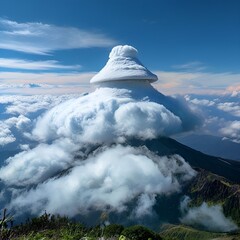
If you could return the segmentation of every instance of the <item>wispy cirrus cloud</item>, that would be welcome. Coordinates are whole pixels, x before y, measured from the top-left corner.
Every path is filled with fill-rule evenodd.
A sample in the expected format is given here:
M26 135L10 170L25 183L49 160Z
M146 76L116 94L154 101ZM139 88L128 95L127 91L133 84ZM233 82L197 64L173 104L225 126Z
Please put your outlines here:
M204 64L198 61L192 61L194 62L189 62L184 64L176 65L172 66L173 68L186 71L192 71L196 72L201 71L207 68L205 67L207 66L202 65Z
M61 50L81 48L98 47L105 47L112 46L116 44L116 40L109 37L102 33L98 33L79 29L74 27L65 27L48 24L46 24L39 22L32 22L20 23L6 19L0 17L0 40L1 38L0 47L1 49L5 49L35 54L47 55L56 50Z
M82 67L79 65L63 65L59 63L59 62L55 60L35 61L20 59L0 58L0 68L18 69L31 70L52 70L56 69L73 70L77 70Z

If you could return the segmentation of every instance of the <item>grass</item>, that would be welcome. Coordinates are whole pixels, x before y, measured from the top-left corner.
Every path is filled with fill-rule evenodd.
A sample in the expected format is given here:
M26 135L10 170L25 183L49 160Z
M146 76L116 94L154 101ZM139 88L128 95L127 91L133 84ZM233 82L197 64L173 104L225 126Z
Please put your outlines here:
M104 224L92 227L87 227L80 223L73 222L66 217L57 216L45 213L41 216L27 221L26 223L11 228L8 223L12 221L12 218L7 215L5 209L3 216L0 220L2 224L0 231L0 240L240 240L240 232L230 233L215 233L194 229L194 228L182 225L167 225L163 226L160 233L156 233L145 227L137 225L128 227L116 224L104 225Z
M240 233L216 233L198 230L191 227L186 226L182 225L167 225L162 228L162 230L160 234L163 238L165 240L240 240Z

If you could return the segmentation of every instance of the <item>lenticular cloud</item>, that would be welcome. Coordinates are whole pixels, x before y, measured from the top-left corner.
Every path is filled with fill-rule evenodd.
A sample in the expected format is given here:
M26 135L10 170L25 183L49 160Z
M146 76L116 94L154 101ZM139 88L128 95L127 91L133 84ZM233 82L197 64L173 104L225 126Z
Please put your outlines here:
M199 122L187 104L174 98L164 96L152 87L150 83L157 80L156 76L147 69L137 58L137 50L129 46L117 46L112 50L108 63L91 81L96 87L95 91L80 97L68 100L53 107L37 119L32 133L28 135L30 139L37 142L36 147L26 149L22 152L8 159L0 170L1 179L8 188L6 195L11 195L9 207L13 209L25 208L36 215L46 209L53 213L59 213L74 216L79 213L79 209L88 211L92 210L101 211L108 209L115 212L122 212L127 210L129 202L136 200L138 204L131 212L137 217L143 216L150 213L155 201L155 197L162 194L166 195L180 191L183 184L195 175L195 171L179 155L160 157L143 147L134 148L125 144L127 139L139 139L144 140L157 138L161 136L170 136L177 133L193 129Z
M124 46L120 46L114 47L109 55L109 60L103 69L96 75L91 79L91 83L98 83L123 80L135 80L139 81L144 80L148 80L149 82L153 82L157 81L157 76L149 71L137 58L137 50L130 46L126 45Z

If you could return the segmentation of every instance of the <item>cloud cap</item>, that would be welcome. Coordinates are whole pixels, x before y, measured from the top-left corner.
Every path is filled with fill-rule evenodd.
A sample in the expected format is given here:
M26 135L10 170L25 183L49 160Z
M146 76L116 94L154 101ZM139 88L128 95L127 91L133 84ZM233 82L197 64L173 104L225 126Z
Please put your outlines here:
M126 45L118 45L120 46L115 46L112 50L109 55L109 59L107 63L100 72L95 75L90 81L90 83L97 84L103 82L109 82L127 80L140 80L138 81L146 80L150 82L154 82L158 80L157 76L151 72L138 60L137 55L138 51L134 47Z

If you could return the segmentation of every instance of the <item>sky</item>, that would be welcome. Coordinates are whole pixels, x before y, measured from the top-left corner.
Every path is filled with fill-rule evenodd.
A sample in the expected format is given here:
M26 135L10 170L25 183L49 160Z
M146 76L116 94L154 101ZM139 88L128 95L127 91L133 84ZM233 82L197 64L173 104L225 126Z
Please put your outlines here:
M171 0L167 1L159 0L118 1L102 0L34 0L1 0L0 5L0 82L1 94L57 94L83 92L90 90L89 81L92 76L102 68L108 59L109 51L116 45L131 45L138 49L140 60L152 71L158 75L159 81L155 84L156 88L167 94L184 93L223 93L240 89L240 73L239 69L240 55L240 35L239 31L240 23L240 2L236 0L209 0L195 1L185 0L181 1Z

